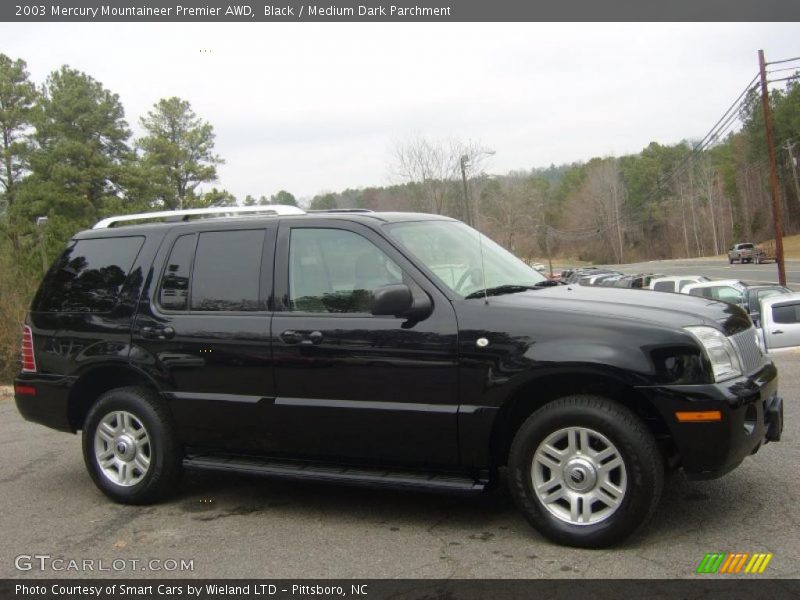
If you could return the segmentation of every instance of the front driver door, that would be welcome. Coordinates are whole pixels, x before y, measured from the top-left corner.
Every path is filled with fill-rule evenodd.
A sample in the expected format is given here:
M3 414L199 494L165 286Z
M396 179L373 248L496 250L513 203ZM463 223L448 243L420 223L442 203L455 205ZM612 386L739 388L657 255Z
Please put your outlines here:
M445 466L458 464L457 425L457 327L454 311L449 301L380 235L363 225L345 221L338 222L305 220L281 220L276 251L275 291L276 305L272 326L276 398L268 416L270 438L281 452L315 458L348 459L371 463L395 463ZM415 294L428 294L434 307L430 316L417 322L390 316L373 316L369 311L370 292L380 286L401 282L408 284Z

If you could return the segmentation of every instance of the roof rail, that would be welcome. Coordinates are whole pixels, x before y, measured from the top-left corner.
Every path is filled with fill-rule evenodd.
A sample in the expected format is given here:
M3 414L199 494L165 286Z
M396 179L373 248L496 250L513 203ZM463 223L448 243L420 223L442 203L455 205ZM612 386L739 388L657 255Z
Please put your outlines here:
M370 209L364 208L335 208L331 209L318 209L308 210L307 213L373 213L374 211Z
M160 219L167 220L177 219L186 221L192 216L212 215L223 216L234 216L244 213L254 213L278 215L301 215L307 213L298 207L287 205L260 205L258 206L239 206L186 209L121 215L107 218L96 223L92 229L101 229L113 227L116 223L134 221Z

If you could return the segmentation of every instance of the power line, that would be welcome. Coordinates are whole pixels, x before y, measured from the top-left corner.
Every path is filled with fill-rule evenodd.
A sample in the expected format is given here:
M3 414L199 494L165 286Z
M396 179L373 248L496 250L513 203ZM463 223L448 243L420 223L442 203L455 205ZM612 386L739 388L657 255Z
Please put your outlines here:
M792 67L787 67L775 69L771 69L767 70L767 73L773 73L789 71L796 71L800 70L800 65Z
M792 76L776 79L768 80L767 83L775 83L785 81L797 80L800 79L800 73L797 74Z
M644 199L644 203L650 202L659 192L668 191L671 184L681 175L694 165L694 160L705 151L727 136L738 123L743 123L741 111L746 102L750 100L748 94L757 90L760 74L756 73L743 90L703 138L692 146L691 152L662 180L656 186L648 196ZM579 228L572 230L561 230L546 224L547 233L568 241L575 241L583 239L591 239L616 227L621 223L628 225L639 225L652 219L644 215L636 219L615 218L611 223ZM767 64L778 64L796 61L800 61L800 57L775 61ZM795 80L800 78L800 74L773 81ZM794 68L774 69L774 71L794 70Z
M800 56L798 57L774 61L766 62L765 65L781 64L789 62L800 61Z

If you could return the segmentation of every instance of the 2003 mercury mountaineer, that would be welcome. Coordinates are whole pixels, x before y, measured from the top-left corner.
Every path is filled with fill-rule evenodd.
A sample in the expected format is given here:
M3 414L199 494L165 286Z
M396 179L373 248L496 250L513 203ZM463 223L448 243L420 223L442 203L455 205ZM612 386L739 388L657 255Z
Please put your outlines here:
M24 326L22 371L15 381L15 400L24 417L62 431L82 431L84 459L93 481L112 500L146 504L166 495L183 469L203 469L350 483L475 492L496 484L503 466L515 501L535 529L556 542L587 547L607 546L626 538L654 513L667 469L681 468L692 478L717 478L781 434L783 416L775 366L760 353L751 321L740 307L701 298L623 289L554 285L502 248L456 220L433 215L355 211L304 212L290 206L190 210L115 217L77 234L45 276Z

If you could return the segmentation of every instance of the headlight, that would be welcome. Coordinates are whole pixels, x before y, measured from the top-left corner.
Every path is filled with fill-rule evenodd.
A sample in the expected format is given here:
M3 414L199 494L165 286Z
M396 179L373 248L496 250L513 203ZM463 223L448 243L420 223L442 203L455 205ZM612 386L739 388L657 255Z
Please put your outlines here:
M730 340L721 332L711 327L699 326L684 328L700 342L712 367L715 381L720 382L741 375L742 371L741 364L737 352Z

